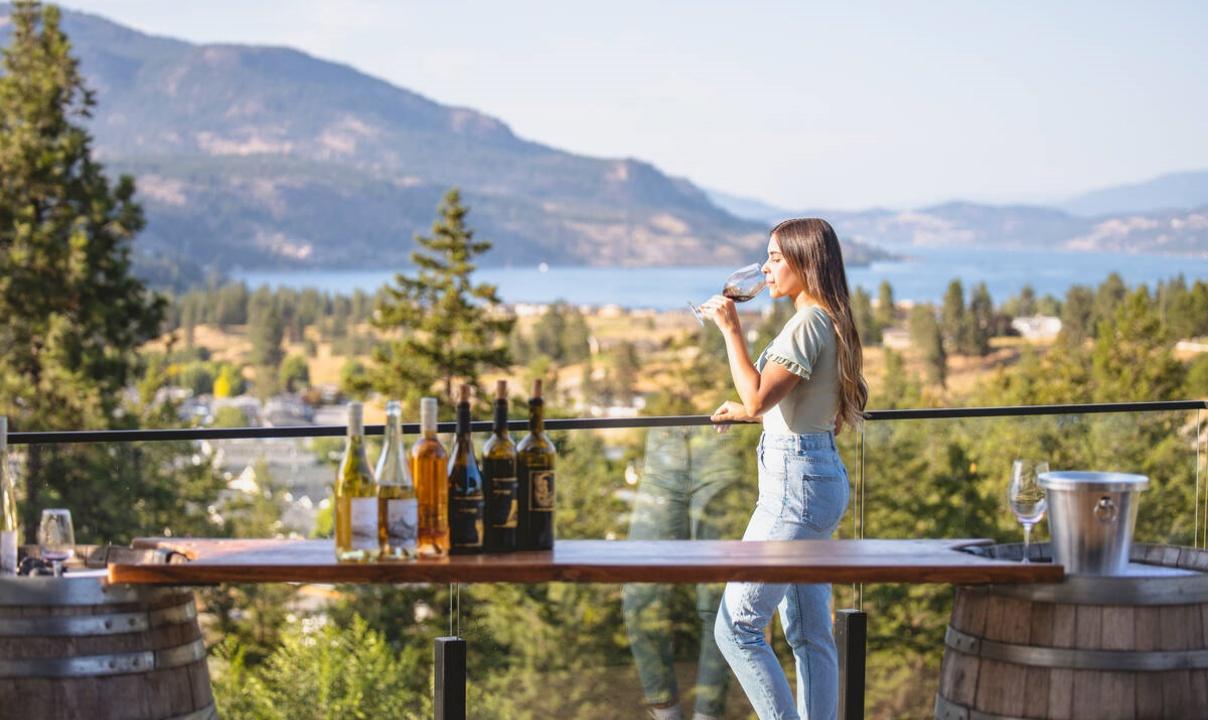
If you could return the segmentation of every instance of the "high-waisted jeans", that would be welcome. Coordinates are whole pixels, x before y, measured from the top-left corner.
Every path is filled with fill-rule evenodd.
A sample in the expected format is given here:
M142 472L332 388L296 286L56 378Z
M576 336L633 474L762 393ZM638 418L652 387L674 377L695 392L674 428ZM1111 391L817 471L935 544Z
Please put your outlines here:
M838 666L829 610L832 587L828 584L786 584L730 582L725 589L714 630L717 643L761 720L786 720L790 719L831 720L837 715ZM833 434L775 435L765 433L759 443L759 498L743 539L749 541L829 538L845 513L850 493L847 473L835 447ZM765 640L764 631L777 609L796 664L797 691L795 700L777 658Z

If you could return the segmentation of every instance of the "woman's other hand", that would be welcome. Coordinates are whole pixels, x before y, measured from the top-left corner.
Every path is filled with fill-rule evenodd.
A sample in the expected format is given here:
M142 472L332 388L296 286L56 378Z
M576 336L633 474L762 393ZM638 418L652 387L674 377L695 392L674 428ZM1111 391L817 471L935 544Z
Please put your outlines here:
M741 330L740 322L734 301L721 295L715 295L700 306L702 314L716 324L723 333L737 332Z
M710 417L710 420L715 423L727 423L734 422L751 421L756 419L747 414L743 405L740 403L732 401L727 401L718 407ZM730 424L718 424L714 426L718 433L725 433L729 428Z

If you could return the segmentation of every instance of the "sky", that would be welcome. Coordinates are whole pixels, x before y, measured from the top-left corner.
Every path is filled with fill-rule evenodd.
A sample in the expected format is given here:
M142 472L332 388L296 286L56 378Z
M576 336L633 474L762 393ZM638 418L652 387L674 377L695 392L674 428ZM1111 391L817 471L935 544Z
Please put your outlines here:
M413 0L65 0L63 6L94 13L146 32L202 43L220 42L287 46L345 64L448 105L470 107L505 121L519 136L575 153L600 157L641 159L708 188L772 203L788 210L920 207L949 200L1056 203L1080 192L1208 165L1208 3L1195 1L984 1L719 2L700 0L577 2Z

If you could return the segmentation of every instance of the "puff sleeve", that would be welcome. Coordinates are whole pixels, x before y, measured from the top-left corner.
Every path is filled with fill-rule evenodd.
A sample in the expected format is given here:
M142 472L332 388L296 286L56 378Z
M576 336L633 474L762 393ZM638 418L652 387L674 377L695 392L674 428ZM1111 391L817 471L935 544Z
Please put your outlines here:
M816 364L820 352L831 330L831 322L828 315L820 307L814 306L796 315L787 323L778 336L769 344L764 354L765 362L774 362L783 366L792 373L804 379L809 379Z

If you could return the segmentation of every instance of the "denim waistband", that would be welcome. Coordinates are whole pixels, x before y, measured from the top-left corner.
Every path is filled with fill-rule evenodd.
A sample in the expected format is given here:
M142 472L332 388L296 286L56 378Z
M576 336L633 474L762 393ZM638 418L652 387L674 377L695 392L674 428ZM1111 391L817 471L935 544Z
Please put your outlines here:
M823 432L799 434L782 434L763 432L759 441L762 447L780 449L803 451L812 450L836 450L833 432Z

